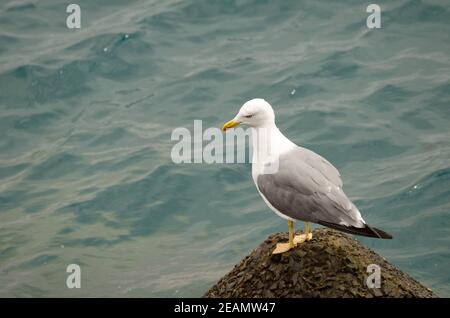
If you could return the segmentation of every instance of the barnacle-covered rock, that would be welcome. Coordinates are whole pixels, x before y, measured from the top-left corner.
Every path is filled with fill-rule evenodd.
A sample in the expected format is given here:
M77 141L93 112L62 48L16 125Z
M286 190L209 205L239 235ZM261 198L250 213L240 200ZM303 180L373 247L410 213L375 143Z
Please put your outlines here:
M288 240L287 233L278 233L270 236L259 246L207 291L204 297L298 297L437 297L433 292L389 263L383 258L348 235L329 229L319 229L314 231L313 240L300 244L295 248L282 254L272 255L276 243ZM371 273L367 271L369 264L379 265L380 271L380 288L369 288L366 282Z

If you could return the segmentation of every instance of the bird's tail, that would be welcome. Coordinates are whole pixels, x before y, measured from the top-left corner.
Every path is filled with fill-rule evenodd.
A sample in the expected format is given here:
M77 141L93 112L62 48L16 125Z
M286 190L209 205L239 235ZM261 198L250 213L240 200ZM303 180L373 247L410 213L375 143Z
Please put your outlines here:
M339 224L331 223L323 221L319 221L318 223L324 226L328 227L344 232L352 234L358 235L383 239L392 239L392 235L379 229L371 227L365 223L365 227L361 228L359 228L352 226L347 226Z

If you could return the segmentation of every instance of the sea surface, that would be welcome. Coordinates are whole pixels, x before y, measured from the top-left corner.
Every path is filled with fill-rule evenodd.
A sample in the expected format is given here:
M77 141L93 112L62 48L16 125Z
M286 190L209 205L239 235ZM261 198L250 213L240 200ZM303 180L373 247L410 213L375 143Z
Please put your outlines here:
M278 126L290 139L323 155L341 171L346 193L357 205L368 223L394 234L393 241L357 238L442 297L450 294L450 1L401 0L375 2L381 6L381 29L368 29L366 23L368 2L297 0L278 1L216 0L153 1L135 0L74 0L81 8L81 30L66 27L68 1L46 0L0 0L0 297L198 297L271 233L287 230L286 222L269 210L257 193L251 178L251 164L174 163L171 157L173 129L182 126L193 132L194 120L202 120L203 129L217 127L232 118L245 101L261 96L275 107ZM78 264L81 269L81 289L69 289L66 284L68 264Z

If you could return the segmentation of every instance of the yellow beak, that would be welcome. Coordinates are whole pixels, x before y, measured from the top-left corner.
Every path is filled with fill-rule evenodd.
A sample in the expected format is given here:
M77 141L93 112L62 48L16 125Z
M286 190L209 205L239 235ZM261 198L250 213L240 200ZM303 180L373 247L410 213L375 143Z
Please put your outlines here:
M236 121L233 119L229 121L223 125L222 130L223 132L228 129L236 126L240 124L240 122Z

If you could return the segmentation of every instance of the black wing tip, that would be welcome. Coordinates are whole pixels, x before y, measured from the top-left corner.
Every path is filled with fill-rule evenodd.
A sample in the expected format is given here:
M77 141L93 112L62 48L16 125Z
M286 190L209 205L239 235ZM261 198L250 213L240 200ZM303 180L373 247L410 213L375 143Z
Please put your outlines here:
M367 228L375 234L376 234L378 238L385 239L392 239L393 237L392 235L384 231L377 228L370 227L370 226L366 224L365 227Z
M392 239L393 237L392 235L382 230L375 228L369 226L369 225L365 224L365 227L361 228L359 228L352 226L348 226L321 221L317 223L327 227L328 227L344 232L352 234L357 235L368 237L383 239Z

